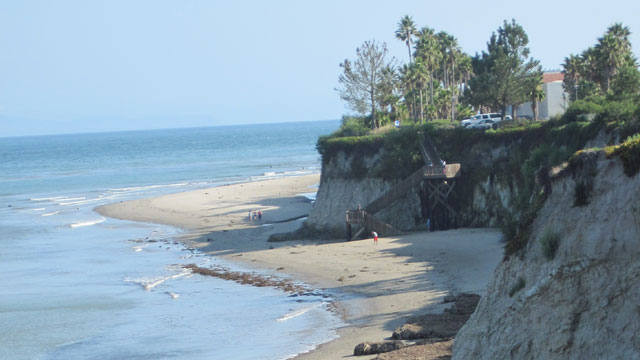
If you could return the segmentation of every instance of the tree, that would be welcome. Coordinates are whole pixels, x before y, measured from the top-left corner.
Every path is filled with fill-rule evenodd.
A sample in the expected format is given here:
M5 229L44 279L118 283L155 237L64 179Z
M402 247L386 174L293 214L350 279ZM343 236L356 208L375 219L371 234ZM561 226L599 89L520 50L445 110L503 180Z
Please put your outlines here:
M612 77L615 76L619 68L627 64L629 60L631 52L631 45L629 39L631 33L629 28L619 23L617 23L608 28L603 37L599 38L595 48L600 69L602 73L602 89L604 94L609 90Z
M405 15L398 24L398 28L395 33L397 39L405 42L408 48L409 56L409 62L412 62L412 37L418 34L415 25L411 17L407 15Z
M341 98L347 102L353 110L361 114L365 114L370 110L371 120L371 127L374 129L380 126L379 120L376 116L376 111L382 108L381 100L384 99L383 89L387 86L385 83L388 79L384 72L389 68L393 69L395 61L392 57L388 62L386 58L388 52L386 44L374 41L366 41L356 49L357 58L353 62L347 59L342 62L339 66L343 69L343 73L339 77L339 82L343 87L340 89L336 89L339 93Z
M570 100L572 101L576 100L577 92L577 88L580 77L581 70L583 66L581 57L571 54L565 59L563 65L563 69L562 73L564 74L563 84L563 88L565 92L569 94Z
M498 29L497 34L493 33L487 45L487 51L475 56L472 63L475 76L470 80L471 96L471 101L477 105L487 105L494 109L500 109L504 120L507 106L511 105L513 108L529 99L528 95L535 79L538 78L538 84L541 80L542 71L538 60L529 57L528 37L523 28L513 20L509 23L505 20L503 26Z
M627 65L617 70L617 74L612 78L610 92L611 98L621 100L627 97L632 97L640 94L640 72L636 66L631 65Z
M534 121L538 121L539 112L538 109L538 104L545 98L545 94L543 90L541 80L542 74L540 74L540 77L532 77L529 86L529 99L531 103L532 113L533 111L533 117Z
M621 69L629 67L637 67L637 63L633 55L629 38L631 33L628 27L616 23L608 28L606 32L598 40L595 46L587 48L579 55L570 55L563 64L563 71L565 78L563 84L565 91L569 93L571 100L581 99L587 96L600 95L607 95L612 89L612 82Z
M424 81L424 84L429 84L429 101L426 102L427 108L434 103L434 90L433 86L434 82L434 74L442 57L437 39L436 39L434 30L424 26L419 32L418 39L416 46L416 58L420 59L420 66L422 70L421 73L428 75L428 81Z

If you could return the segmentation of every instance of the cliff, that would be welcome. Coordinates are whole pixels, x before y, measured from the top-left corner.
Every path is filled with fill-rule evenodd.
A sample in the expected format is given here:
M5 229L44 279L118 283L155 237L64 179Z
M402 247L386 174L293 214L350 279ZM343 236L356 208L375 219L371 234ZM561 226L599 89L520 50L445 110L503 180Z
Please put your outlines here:
M429 188L425 182L411 191L406 197L375 215L382 220L402 230L423 229L427 218L431 218L436 229L470 226L485 226L498 227L520 222L524 212L535 199L531 197L542 185L534 180L535 174L565 160L576 151L584 147L587 142L597 138L601 146L613 140L602 129L602 123L592 122L571 122L566 124L549 122L524 129L508 129L485 133L460 129L439 129L431 126L394 130L380 136L320 139L318 146L323 159L321 181L316 202L309 215L306 225L339 233L345 231L345 210L355 210L359 204L364 207L425 164L417 145L423 133L428 133L445 160L449 163L458 163L462 165L461 176L455 179L454 189L447 201L457 212L457 218L439 222L445 209L436 207L432 209L429 199Z
M640 162L637 145L633 156L606 156L604 151L586 152L571 161L569 167L552 177L550 192L532 224L526 245L499 265L488 287L486 296L482 298L475 312L457 336L454 347L454 359L568 359L611 358L628 359L640 357L640 308L637 300L640 296L640 179L636 172Z

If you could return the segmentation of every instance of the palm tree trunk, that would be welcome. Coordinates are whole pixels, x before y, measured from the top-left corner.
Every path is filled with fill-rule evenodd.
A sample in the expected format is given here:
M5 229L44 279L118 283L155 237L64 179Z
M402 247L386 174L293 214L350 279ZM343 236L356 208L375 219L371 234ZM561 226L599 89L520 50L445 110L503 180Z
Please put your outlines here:
M423 124L424 122L424 114L423 97L423 92L421 87L420 89L420 123Z
M455 84L455 61L453 61L452 64L452 82L451 80L452 87L451 85L452 92L452 96L451 103L452 101L451 110L451 121L452 123L455 119L455 98L456 100L455 91L455 86L452 84Z

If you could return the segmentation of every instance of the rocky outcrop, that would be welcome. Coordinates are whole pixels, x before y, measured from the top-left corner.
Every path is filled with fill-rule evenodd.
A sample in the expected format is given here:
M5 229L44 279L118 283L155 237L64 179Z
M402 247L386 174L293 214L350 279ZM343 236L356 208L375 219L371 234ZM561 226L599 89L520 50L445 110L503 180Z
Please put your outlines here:
M411 318L403 325L393 332L392 338L396 340L404 340L427 339L439 338L440 339L453 338L468 319L475 309L481 296L474 294L468 294L464 293L449 299L445 299L445 302L454 302L452 307L444 310L442 314L427 314Z
M380 342L367 342L361 343L356 346L354 350L354 355L356 356L378 354L398 350L406 346L404 342L400 341L384 341Z
M475 312L457 335L453 355L453 359L625 359L640 358L640 250L640 176L628 177L619 158L607 159L601 151L583 155L574 165L558 174L553 180L551 191L533 224L527 245L521 253L511 256L499 266Z

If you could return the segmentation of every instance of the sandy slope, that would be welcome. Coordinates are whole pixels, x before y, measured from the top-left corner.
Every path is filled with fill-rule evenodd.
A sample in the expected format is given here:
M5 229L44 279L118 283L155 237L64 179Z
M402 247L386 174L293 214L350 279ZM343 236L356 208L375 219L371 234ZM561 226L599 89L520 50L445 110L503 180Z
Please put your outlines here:
M471 291L483 294L486 284L502 255L499 232L491 229L466 229L428 233L420 232L392 238L381 238L377 246L371 239L351 242L330 241L267 243L269 234L290 231L300 226L301 221L278 222L307 214L312 204L299 194L312 191L308 187L319 182L319 175L295 177L233 185L108 205L96 209L102 215L132 220L161 223L182 227L188 231L183 239L206 253L260 268L274 270L293 276L313 286L326 289L336 294L339 310L350 325L339 330L340 338L322 346L310 353L301 355L300 359L333 359L351 356L357 342L383 340L409 316L421 312L442 312L441 297L451 292ZM249 222L247 216L249 210L263 210L262 222Z

